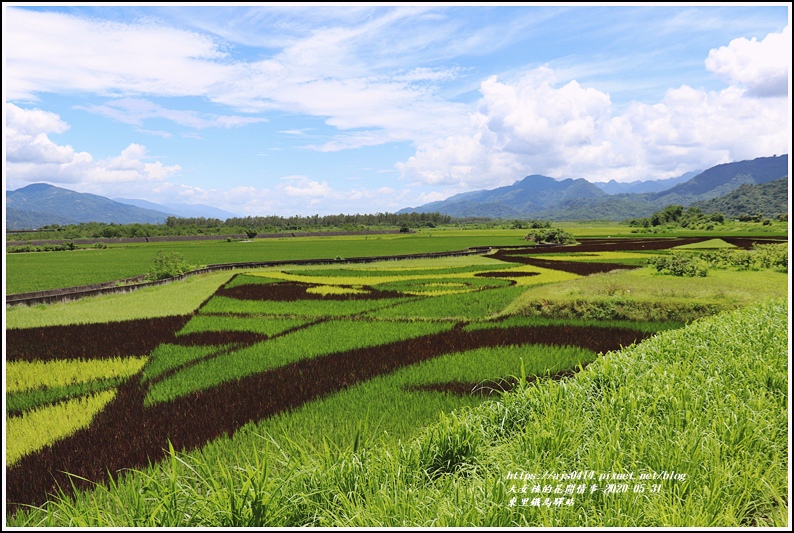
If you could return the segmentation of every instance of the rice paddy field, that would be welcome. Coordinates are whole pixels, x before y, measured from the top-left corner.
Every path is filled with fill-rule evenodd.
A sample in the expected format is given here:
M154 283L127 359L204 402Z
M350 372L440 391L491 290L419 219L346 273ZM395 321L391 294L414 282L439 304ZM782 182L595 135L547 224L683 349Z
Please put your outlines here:
M571 248L505 248L481 255L354 264L300 265L226 271L127 294L97 297L68 303L6 309L6 526L141 526L390 526L786 526L788 513L787 456L787 273L770 270L713 270L703 279L665 277L644 264L647 257L667 254L680 245L694 250L752 246L752 241L691 237L676 239L595 239Z

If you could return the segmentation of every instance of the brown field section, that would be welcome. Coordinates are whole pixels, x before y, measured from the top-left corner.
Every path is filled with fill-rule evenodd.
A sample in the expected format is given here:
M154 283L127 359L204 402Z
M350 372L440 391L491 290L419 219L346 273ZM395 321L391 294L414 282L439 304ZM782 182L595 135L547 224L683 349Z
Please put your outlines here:
M160 344L167 342L173 342L175 333L184 327L191 315L143 319L107 323L54 326L6 330L6 361L46 361L60 359L91 359L147 355Z
M346 294L330 294L326 295L307 293L306 289L317 285L298 282L279 282L267 284L249 284L228 288L221 288L215 294L219 296L223 296L241 300L291 301L304 300L339 300L343 301L354 300L368 300L394 298L402 298L406 296L400 292L375 290L370 287L362 287L368 293Z

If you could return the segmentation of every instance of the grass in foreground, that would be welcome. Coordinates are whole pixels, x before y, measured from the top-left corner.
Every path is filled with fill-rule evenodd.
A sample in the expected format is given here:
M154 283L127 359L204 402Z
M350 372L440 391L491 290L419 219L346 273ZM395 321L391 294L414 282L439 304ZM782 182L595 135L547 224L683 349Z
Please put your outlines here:
M220 465L173 453L162 470L141 476L140 486L102 488L76 505L69 500L54 501L42 510L17 516L9 525L36 526L217 526L426 527L431 526L742 527L787 525L787 346L788 311L786 301L778 299L699 321L679 330L664 332L640 344L605 355L566 383L546 382L506 394L500 400L447 415L412 440L375 447L366 446L366 427L361 425L351 448L341 451L327 448L320 458L308 453L287 456L264 440L246 457L230 456ZM594 471L594 480L561 480L541 475ZM293 474L286 479L270 476L273 468L288 463ZM527 495L521 493L525 482L514 475L539 477L526 481Z
M560 283L531 287L504 309L503 315L520 314L543 317L652 321L673 321L688 322L698 317L744 306L769 298L786 297L788 290L788 275L770 270L752 271L710 270L707 277L697 279L660 275L650 268L607 272Z

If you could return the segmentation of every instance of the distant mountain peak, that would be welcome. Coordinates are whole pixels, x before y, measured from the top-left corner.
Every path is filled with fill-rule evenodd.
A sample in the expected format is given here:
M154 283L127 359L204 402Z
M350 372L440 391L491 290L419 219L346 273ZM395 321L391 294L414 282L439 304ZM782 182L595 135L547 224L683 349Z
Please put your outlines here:
M77 192L43 183L35 183L16 190L6 192L6 227L14 229L34 229L31 225L38 227L51 224L63 224L66 219L70 223L97 222L126 224L133 223L164 223L168 215L158 211L140 208L116 202L104 197L93 194Z
M655 181L637 181L630 184L619 184L613 181L596 185L582 178L556 179L534 173L510 185L493 189L459 193L449 198L412 208L401 209L398 213L435 212L456 217L535 218L558 220L621 220L648 216L669 204L689 205L695 202L721 196L746 183L765 183L779 178L788 173L788 155L781 155L718 165L702 172L691 172L675 178Z
M17 192L36 193L52 189L56 189L60 188L46 183L34 183L11 192Z

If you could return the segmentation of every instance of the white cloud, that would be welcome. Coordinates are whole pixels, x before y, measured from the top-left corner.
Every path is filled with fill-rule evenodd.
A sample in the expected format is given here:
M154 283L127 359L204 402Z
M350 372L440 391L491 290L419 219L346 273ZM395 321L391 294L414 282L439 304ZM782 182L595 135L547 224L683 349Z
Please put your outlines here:
M267 122L268 118L260 117L231 116L208 114L200 114L191 110L177 110L165 108L146 99L132 98L122 98L110 101L103 105L83 106L77 106L77 109L81 109L111 118L127 124L142 125L145 120L158 118L168 120L182 126L199 129L215 127L226 128L233 128L255 123Z
M469 126L459 133L420 144L415 155L396 166L408 182L444 186L444 196L467 190L506 185L529 174L537 173L555 177L583 177L592 181L652 179L671 177L698 168L707 168L716 164L788 152L791 140L790 108L787 97L788 56L781 57L780 39L791 41L787 27L783 34L771 34L761 42L738 40L710 54L707 65L734 84L718 92L683 86L668 90L661 102L651 105L634 102L618 113L613 107L608 94L572 81L562 85L556 83L554 72L547 67L539 67L512 81L500 81L493 76L482 82L476 111L469 114ZM781 79L785 86L781 93Z
M324 198L332 197L334 193L325 180L321 183L304 177L291 177L285 178L292 183L277 186L276 189L291 197Z
M11 103L6 103L6 119L7 127L12 127L18 134L27 135L35 135L41 133L63 133L69 129L69 125L60 119L57 114L37 109L23 109Z
M32 168L38 165L57 165L68 164L74 161L90 161L91 157L88 153L76 153L71 146L59 146L48 137L47 133L61 133L66 131L70 128L57 114L43 111L38 109L23 109L11 103L6 103L6 127L5 131L6 151L6 159L8 166L15 165L21 165L25 168Z
M69 128L56 114L43 112L37 109L23 109L8 102L6 106L7 113L6 136L6 176L9 188L14 189L29 183L40 182L67 184L76 184L82 192L100 192L112 195L113 187L122 184L133 184L140 188L144 185L163 181L180 170L180 165L165 165L160 162L145 162L148 158L145 146L133 143L127 146L118 156L96 161L89 152L78 152L68 145L60 145L50 140L45 131L61 132Z
M86 91L101 94L205 95L209 92L213 84L232 72L233 67L220 61L226 59L218 44L205 35L149 23L125 24L79 18L65 14L6 8L4 12L4 89L8 100L26 99L35 101L37 93L69 90Z
M249 186L240 186L225 190L217 189L208 190L170 183L165 183L154 190L156 197L148 196L149 201L169 202L201 203L214 205L242 215L258 216L263 215L292 216L298 214L306 215L316 213L320 215L361 212L362 201L368 206L365 213L384 212L393 212L403 207L408 200L410 191L406 190L397 191L390 187L360 188L343 191L334 189L325 182L318 182L303 176L286 176L272 187L260 188ZM311 208L311 212L307 212L307 207Z
M99 21L62 14L6 8L6 96L11 100L36 100L37 94L70 90L123 97L105 104L82 108L132 125L143 126L146 119L163 118L192 128L231 127L262 121L261 113L277 110L323 117L328 125L341 130L362 129L373 130L377 135L352 136L342 133L339 140L312 147L327 152L395 141L415 142L429 139L429 131L448 135L465 125L465 105L443 100L431 82L455 77L459 69L429 68L406 69L402 52L414 54L441 40L442 36L404 31L406 26L415 24L426 8L408 7L377 11L377 15L352 17L348 26L324 27L284 40L284 48L271 57L256 61L232 61L223 51L221 43L199 33L177 29L150 22L120 23ZM191 111L166 109L141 97L146 96L196 96L249 113L259 113L260 117L201 115ZM438 28L438 21L423 21L430 27Z
M787 26L781 33L769 33L760 43L755 37L751 40L744 38L734 39L726 46L711 50L705 62L706 68L730 84L739 84L746 87L749 95L762 97L769 96L786 96L788 92L788 79L791 62L791 28Z

